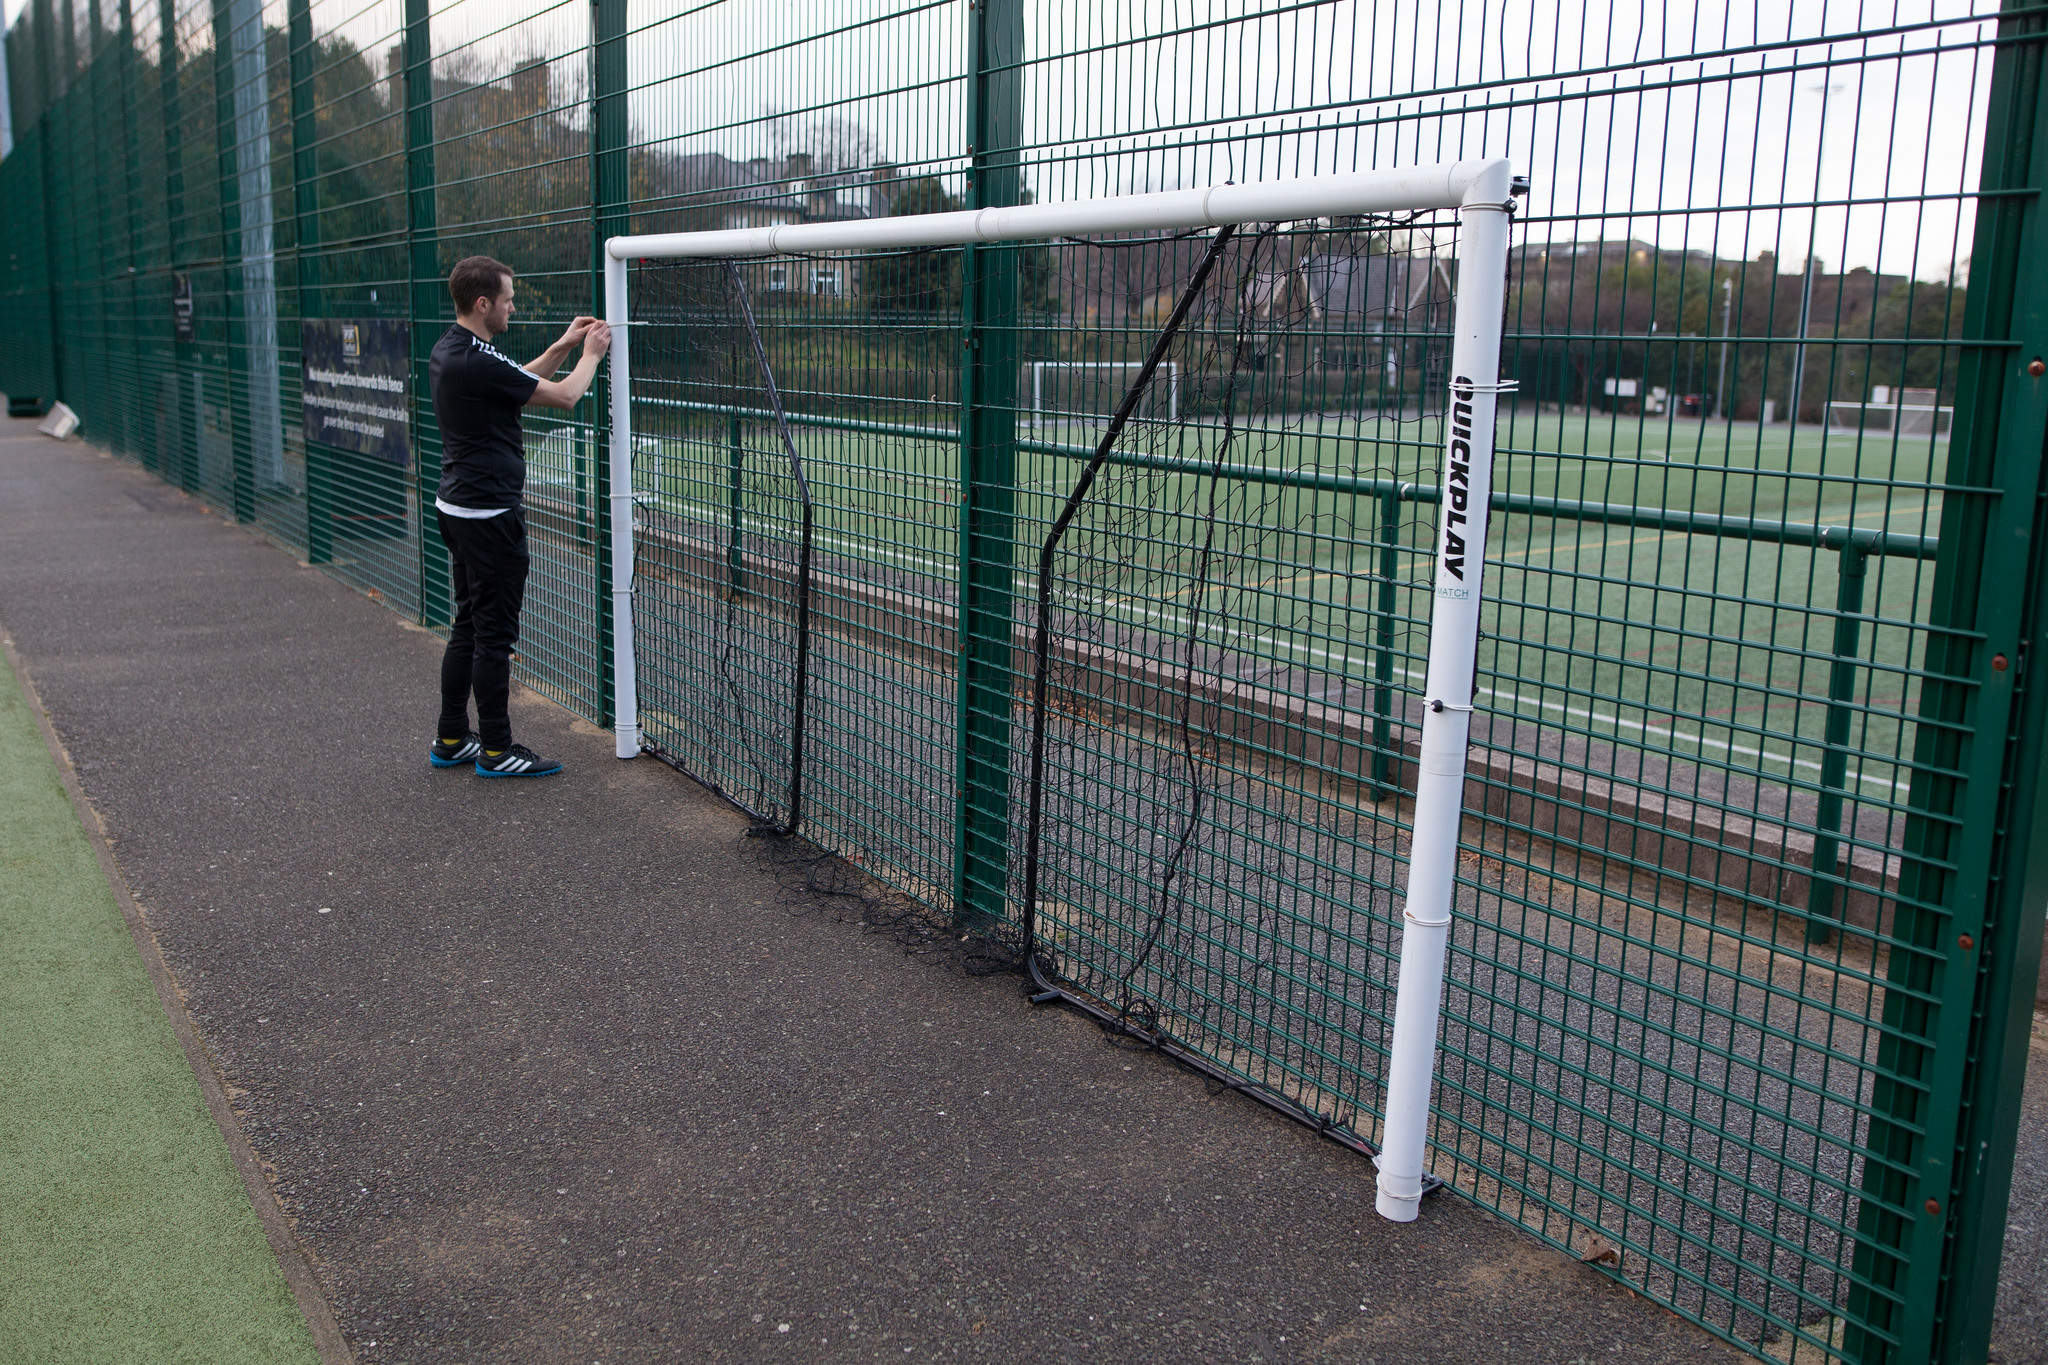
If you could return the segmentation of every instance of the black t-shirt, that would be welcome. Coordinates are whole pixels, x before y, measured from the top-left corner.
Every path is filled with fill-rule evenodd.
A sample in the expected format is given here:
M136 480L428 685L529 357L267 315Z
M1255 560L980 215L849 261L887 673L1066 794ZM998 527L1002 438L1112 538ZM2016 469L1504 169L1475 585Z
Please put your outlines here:
M521 410L541 380L459 323L437 340L428 362L430 391L443 442L442 470L437 497L454 506L480 510L520 506L525 472Z

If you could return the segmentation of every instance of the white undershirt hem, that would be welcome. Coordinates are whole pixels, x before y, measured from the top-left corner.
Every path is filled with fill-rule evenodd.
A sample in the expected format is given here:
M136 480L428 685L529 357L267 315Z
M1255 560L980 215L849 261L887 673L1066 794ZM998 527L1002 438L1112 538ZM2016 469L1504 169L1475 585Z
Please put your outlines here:
M451 516L464 519L485 519L496 517L511 508L475 509L455 506L437 497L435 505L438 510Z

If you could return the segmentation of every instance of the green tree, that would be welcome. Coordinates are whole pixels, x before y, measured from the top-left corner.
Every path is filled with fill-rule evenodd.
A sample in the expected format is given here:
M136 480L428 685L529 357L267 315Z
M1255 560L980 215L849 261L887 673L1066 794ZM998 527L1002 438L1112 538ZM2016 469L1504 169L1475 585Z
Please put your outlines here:
M876 312L924 312L957 311L962 298L961 259L958 249L876 250L863 261L861 290L868 310ZM946 192L937 177L924 176L907 181L891 203L891 216L907 216L957 211L963 206L958 198Z

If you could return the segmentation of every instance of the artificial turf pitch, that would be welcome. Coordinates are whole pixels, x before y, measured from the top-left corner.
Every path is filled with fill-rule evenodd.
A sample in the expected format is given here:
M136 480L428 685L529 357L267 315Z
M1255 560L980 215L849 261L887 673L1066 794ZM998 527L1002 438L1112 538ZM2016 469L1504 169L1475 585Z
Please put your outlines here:
M120 909L60 779L28 701L10 668L0 662L0 1362L127 1365L316 1362L312 1339L152 985Z
M1946 438L1636 417L1523 412L1502 417L1480 660L1489 710L1710 761L1775 781L1819 775L1838 657L1839 551L1563 514L1502 511L1511 496L1934 536ZM1071 538L1116 585L1081 591L1086 609L1117 625L1178 635L1198 619L1203 641L1261 661L1356 680L1372 677L1382 616L1374 585L1384 531L1375 494L1231 478L1213 505L1200 473L1110 472L1101 479ZM820 429L797 417L792 434L817 506L816 545L833 573L865 565L911 590L948 590L957 573L958 443L942 428ZM771 427L653 406L636 455L636 497L714 538L728 525L759 541L794 537L794 502L772 476L784 457ZM1934 577L1930 560L1877 556L1869 561L1849 679L1851 788L1876 797L1895 795L1916 704L1912 671ZM1434 487L1440 424L1436 420L1354 421L1300 414L1237 429L1228 460L1245 467L1413 480ZM1018 591L1027 595L1037 545L1097 434L1093 424L1070 422L1021 429L1014 497ZM1421 683L1434 506L1402 503L1396 534L1392 681L1407 689ZM1188 563L1209 506L1227 528L1216 578L1231 590L1190 617ZM1142 430L1126 444L1197 469L1216 452L1213 424ZM531 472L539 485L570 486L566 444L536 446ZM750 475L738 488L733 441L745 444ZM1065 454L1029 449L1032 441L1057 443Z

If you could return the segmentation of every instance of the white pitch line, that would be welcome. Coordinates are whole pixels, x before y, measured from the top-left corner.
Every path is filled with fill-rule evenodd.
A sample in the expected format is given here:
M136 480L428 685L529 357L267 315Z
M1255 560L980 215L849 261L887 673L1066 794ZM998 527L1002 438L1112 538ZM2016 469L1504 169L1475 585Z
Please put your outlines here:
M952 560L941 560L864 540L850 539L829 532L813 529L813 541L825 541L837 546L860 550L862 554L886 556L898 563L911 563L926 569L953 572ZM721 522L730 512L730 508L718 508L667 495L663 498L670 508L683 510L714 522Z
M1823 771L1821 764L1726 741L1594 711L1502 689L1480 687L1480 694L1517 704L1533 706L1597 724L1638 731L1643 734L1817 772ZM1341 651L1333 651L1288 638L1241 630L1236 627L1207 625L1204 631L1289 651L1359 672L1361 679L1372 661ZM953 563L814 530L814 538L928 568L952 571ZM1089 605L1120 611L1137 611L1141 616L1185 626L1188 618L1182 613L1157 610L1120 599L1097 598ZM1859 784L1889 789L1895 793L1907 789L1907 784L1857 773L1855 779ZM680 506L714 521L725 516L729 509L716 509L678 499ZM1425 681L1425 675L1403 667L1396 672L1406 681ZM1035 576L1024 573L1027 584Z
M1576 707L1504 689L1481 687L1479 693L1518 705L1528 705L1601 724L1638 731L1651 736L1819 772L1823 765L1709 737ZM1361 675L1370 661L1339 651L1331 651L1285 638L1211 625L1202 627L1204 631L1293 651L1359 670ZM1183 628L1188 620L1184 614L1156 610L1130 603L1127 599L1097 599L1093 605L1119 610L1133 610L1159 621L1171 618ZM1857 773L1856 782L1900 792L1907 784ZM1396 672L1405 680L1426 681L1425 675L1403 667Z

